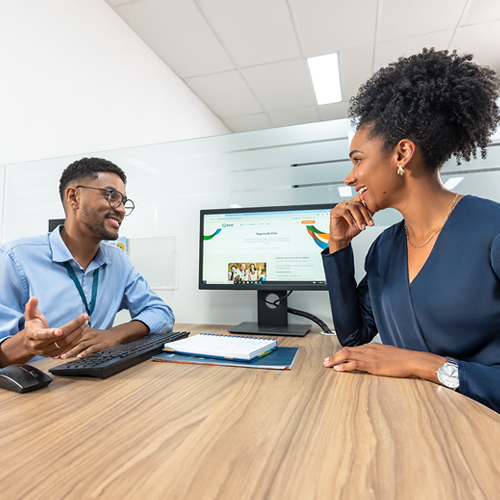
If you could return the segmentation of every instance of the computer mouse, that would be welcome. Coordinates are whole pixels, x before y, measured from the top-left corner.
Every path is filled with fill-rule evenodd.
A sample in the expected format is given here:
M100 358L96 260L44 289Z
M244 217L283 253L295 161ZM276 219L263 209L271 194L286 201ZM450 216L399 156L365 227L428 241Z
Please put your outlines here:
M22 393L34 391L45 387L52 382L53 378L48 375L34 366L27 364L14 364L0 369L0 388Z

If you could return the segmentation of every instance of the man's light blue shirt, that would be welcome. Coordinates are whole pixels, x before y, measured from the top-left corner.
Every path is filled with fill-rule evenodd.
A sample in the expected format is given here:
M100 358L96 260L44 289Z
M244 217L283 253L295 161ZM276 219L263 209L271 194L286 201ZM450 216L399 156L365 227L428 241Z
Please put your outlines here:
M70 277L63 263L68 262L72 266L84 292L88 305L91 301L94 270L99 269L98 287L95 308L91 317L92 328L105 330L112 327L116 313L123 309L129 310L132 319L141 321L148 326L151 332L160 332L173 330L174 318L171 308L156 294L152 291L145 279L139 274L123 251L114 245L102 243L95 257L86 270L76 262L61 238L59 225L52 233L13 241L0 246L0 342L24 329L24 311L26 302L35 295L39 301L38 307L46 317L50 327L60 327L87 311L75 284Z

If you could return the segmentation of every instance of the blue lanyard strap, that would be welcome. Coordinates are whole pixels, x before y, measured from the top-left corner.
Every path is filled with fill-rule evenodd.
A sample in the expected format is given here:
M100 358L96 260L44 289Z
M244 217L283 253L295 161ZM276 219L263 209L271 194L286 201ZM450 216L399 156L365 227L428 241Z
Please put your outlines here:
M89 322L88 326L91 327L90 318L95 307L97 294L98 284L98 279L99 269L94 270L93 275L93 281L90 308L89 307L84 293L81 285L72 267L69 262L63 262L64 265L69 275L73 281L81 297L82 301L89 316Z

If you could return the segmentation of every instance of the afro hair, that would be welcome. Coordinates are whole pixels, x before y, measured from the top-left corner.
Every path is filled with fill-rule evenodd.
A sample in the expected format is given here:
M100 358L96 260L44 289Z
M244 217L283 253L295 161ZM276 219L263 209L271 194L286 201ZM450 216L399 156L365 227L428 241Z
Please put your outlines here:
M454 154L459 165L462 160L468 161L476 156L477 148L481 150L482 157L486 157L486 147L500 120L500 113L496 100L498 96L499 80L493 70L473 63L471 54L458 55L456 51L450 52L424 48L422 53L405 58L401 58L376 72L359 90L357 95L350 99L349 115L356 129L365 125L371 128L370 138L378 137L382 139L386 150L394 148L404 137L411 140L421 149L427 169L438 170Z

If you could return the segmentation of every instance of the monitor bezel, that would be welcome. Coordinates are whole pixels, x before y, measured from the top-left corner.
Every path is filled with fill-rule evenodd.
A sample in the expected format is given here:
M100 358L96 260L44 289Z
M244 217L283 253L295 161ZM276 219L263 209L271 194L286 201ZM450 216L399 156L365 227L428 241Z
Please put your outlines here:
M331 210L338 203L323 203L319 204L286 205L251 207L211 209L200 210L199 241L199 269L198 286L200 290L259 290L264 291L281 290L292 291L290 290L318 291L327 290L326 284L282 282L270 282L240 285L236 284L215 284L203 283L203 257L204 215L210 215L230 213L232 214L262 212L297 211L306 210L327 209ZM318 254L322 253L318 247Z

